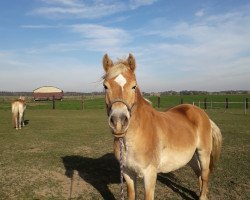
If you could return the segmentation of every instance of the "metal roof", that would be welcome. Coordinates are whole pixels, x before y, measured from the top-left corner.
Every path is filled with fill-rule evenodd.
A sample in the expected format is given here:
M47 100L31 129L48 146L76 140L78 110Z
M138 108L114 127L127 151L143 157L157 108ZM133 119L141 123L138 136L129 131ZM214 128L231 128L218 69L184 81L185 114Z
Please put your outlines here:
M52 86L43 86L38 88L34 90L33 89L33 93L51 93L58 92L62 92L64 91L56 87Z

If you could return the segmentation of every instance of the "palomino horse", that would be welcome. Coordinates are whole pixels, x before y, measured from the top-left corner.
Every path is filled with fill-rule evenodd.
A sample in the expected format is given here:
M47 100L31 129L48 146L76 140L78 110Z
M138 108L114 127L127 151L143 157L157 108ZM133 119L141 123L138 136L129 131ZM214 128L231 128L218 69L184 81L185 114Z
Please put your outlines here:
M143 97L138 87L135 75L136 62L132 54L125 60L119 60L114 64L106 53L103 58L103 66L106 73L103 77L103 83L105 90L105 99L107 108L108 122L114 136L114 150L116 158L120 161L120 149L119 138L123 138L124 144L123 153L124 177L127 184L128 198L131 200L136 198L136 175L144 178L145 200L154 199L154 193L157 176L159 172L167 173L177 169L187 164L190 165L199 179L200 195L201 200L207 199L208 187L208 177L213 168L214 164L219 159L222 138L220 130L216 125L207 115L203 110L193 105L185 104L174 107L165 112L156 111Z
M21 129L22 126L24 126L24 112L26 108L25 97L20 97L19 99L12 102L12 116L13 126L17 129L15 130Z

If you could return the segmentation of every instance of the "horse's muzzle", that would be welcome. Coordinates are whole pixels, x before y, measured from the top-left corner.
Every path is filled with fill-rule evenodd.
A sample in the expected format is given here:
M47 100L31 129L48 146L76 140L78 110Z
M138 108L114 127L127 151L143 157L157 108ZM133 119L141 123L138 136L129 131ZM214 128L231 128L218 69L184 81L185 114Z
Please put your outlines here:
M117 137L123 137L128 128L129 122L129 117L128 115L124 113L114 112L115 113L111 113L109 117L109 125L113 130L113 134Z

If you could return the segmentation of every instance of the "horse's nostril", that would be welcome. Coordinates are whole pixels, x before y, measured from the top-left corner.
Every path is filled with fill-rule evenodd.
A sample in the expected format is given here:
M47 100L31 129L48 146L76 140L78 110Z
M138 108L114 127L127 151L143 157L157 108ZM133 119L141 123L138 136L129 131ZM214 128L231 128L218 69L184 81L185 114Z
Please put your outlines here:
M113 116L110 117L110 122L114 127L116 125L117 121L117 117L113 115Z
M120 117L122 125L125 126L129 125L128 124L128 117L125 115L121 115Z

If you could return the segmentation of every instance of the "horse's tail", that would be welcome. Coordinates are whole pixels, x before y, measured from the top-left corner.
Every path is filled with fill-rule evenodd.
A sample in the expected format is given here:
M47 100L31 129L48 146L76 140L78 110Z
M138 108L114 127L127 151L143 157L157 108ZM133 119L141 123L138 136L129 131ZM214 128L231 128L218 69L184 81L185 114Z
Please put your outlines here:
M210 163L209 167L211 172L212 172L215 164L219 159L221 151L222 139L222 135L220 130L218 126L210 119L211 126L212 130L212 151L210 157Z

